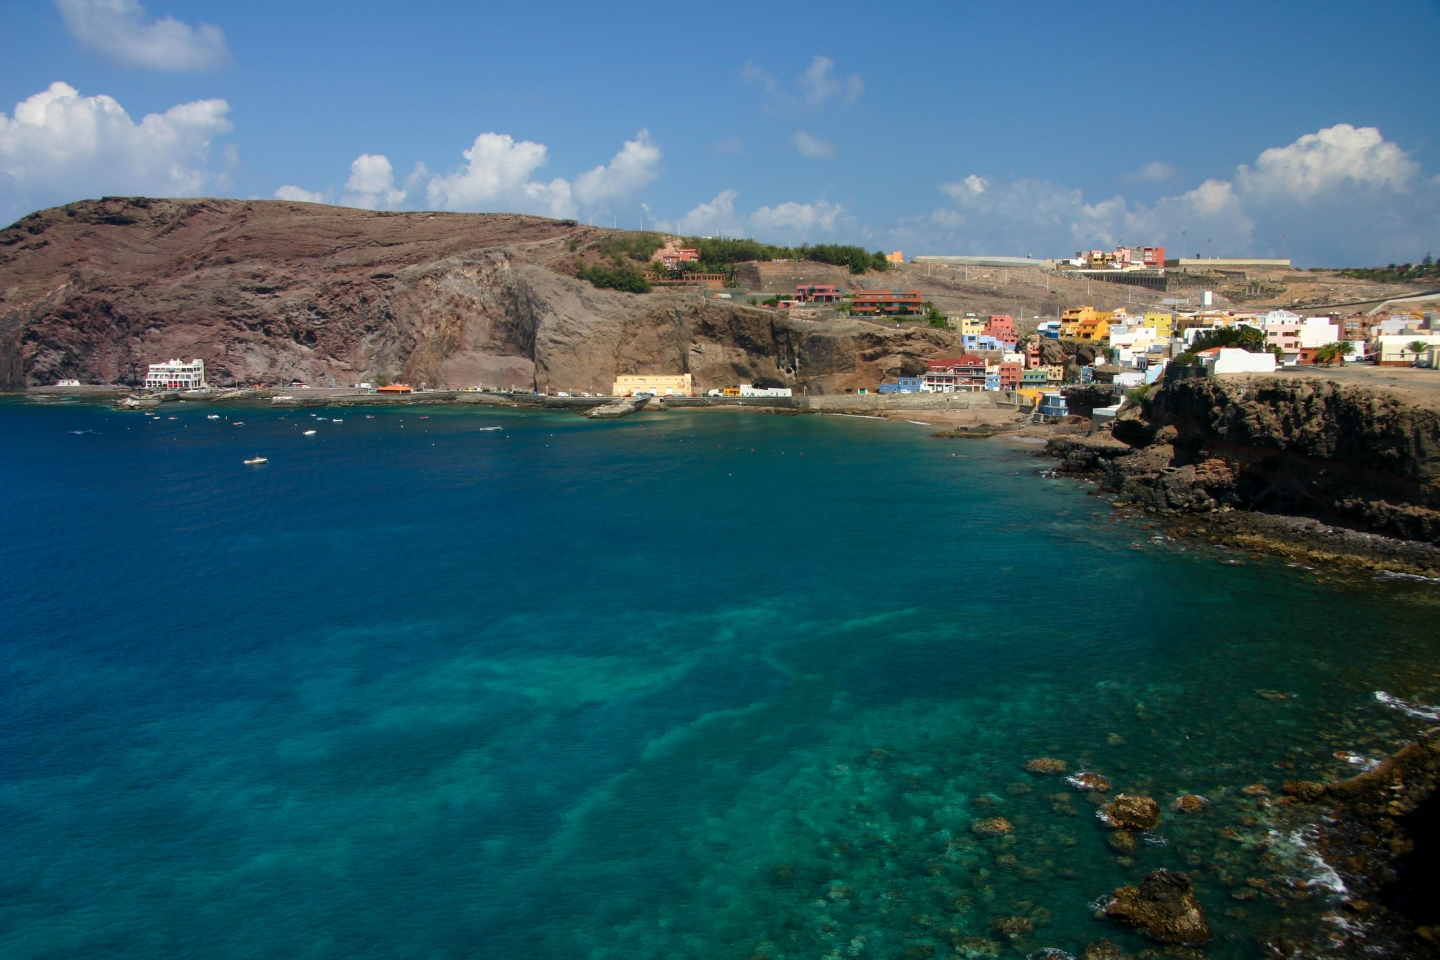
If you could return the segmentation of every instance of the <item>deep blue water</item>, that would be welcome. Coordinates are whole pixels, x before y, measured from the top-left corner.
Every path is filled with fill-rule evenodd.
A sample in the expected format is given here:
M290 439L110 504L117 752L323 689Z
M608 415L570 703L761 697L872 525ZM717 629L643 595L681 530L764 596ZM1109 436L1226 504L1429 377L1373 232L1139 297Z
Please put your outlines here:
M1251 782L1346 775L1345 752L1375 758L1414 731L1414 720L1374 700L1377 689L1415 700L1438 696L1435 584L1342 577L1170 543L1072 481L1044 477L1033 448L1005 441L940 442L918 426L854 419L671 412L597 424L569 415L417 408L308 413L166 405L161 419L92 406L0 403L0 571L0 956L15 958L883 957L984 950L996 917L1029 917L1035 931L997 950L1080 949L1102 935L1138 950L1143 941L1091 918L1091 900L1159 865L1192 871L1217 933L1210 956L1253 956L1288 915L1306 924L1333 907L1326 894L1239 903L1229 893L1257 871L1313 880L1317 867L1298 845L1279 856L1217 837L1222 828L1298 830L1237 790ZM1162 800L1193 790L1215 801L1201 816L1170 815L1131 857L1117 859L1087 797L1020 767L1045 754ZM975 838L970 821L1002 813L1016 828L1005 840Z

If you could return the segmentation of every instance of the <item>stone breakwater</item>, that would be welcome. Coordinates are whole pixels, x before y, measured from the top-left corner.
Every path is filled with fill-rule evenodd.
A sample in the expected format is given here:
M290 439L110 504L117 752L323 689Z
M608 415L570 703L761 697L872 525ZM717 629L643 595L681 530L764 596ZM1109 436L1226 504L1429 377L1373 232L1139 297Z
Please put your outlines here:
M1306 378L1271 377L1250 379L1188 379L1165 385L1143 404L1127 407L1109 430L1085 437L1059 436L1047 443L1047 452L1059 459L1061 472L1092 477L1118 502L1178 518L1180 532L1199 532L1232 545L1321 560L1350 557L1417 572L1440 571L1440 414L1373 390Z

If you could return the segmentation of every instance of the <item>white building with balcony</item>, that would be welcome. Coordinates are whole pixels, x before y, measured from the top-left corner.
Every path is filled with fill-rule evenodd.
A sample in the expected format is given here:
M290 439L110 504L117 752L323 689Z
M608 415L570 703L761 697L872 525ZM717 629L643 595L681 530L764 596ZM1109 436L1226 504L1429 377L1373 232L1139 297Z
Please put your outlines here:
M204 362L201 358L187 362L179 359L172 359L162 363L149 364L144 388L151 390L192 390L206 388Z

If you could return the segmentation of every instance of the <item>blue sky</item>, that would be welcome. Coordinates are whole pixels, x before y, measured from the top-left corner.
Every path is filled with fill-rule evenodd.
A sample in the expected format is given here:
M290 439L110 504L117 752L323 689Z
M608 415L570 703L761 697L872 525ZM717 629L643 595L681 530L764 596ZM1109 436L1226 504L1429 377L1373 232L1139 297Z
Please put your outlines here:
M1440 5L1433 3L943 4L579 4L186 2L182 0L0 0L0 220L41 207L99 194L282 196L394 209L514 210L702 233L744 234L779 242L853 242L890 250L1059 256L1120 241L1226 255L1279 253L1282 243L1301 265L1388 263L1440 252L1440 110L1432 106L1440 74Z

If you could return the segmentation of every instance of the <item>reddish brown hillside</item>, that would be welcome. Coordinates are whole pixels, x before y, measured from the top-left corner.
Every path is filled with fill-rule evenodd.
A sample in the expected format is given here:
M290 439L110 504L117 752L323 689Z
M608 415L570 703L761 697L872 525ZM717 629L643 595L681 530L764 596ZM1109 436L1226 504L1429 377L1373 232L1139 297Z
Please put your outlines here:
M563 221L507 214L392 213L277 201L104 199L38 212L0 232L0 387L15 390L69 376L88 381L133 382L149 362L170 357L203 357L212 382L350 382L381 377L457 387L476 384L601 391L617 373L690 371L702 388L769 376L821 393L869 385L950 346L951 336L934 330L897 330L851 321L800 322L745 307L704 303L692 290L664 290L641 296L595 289L557 270L605 232Z

